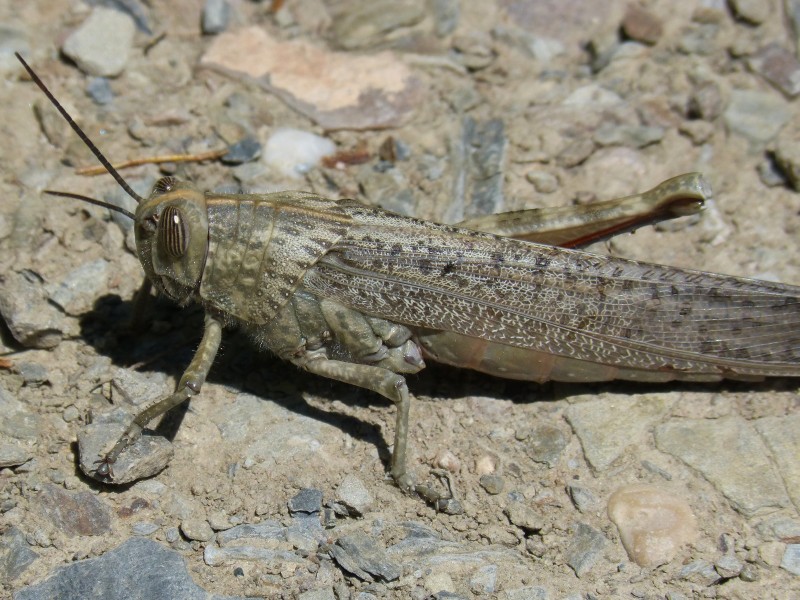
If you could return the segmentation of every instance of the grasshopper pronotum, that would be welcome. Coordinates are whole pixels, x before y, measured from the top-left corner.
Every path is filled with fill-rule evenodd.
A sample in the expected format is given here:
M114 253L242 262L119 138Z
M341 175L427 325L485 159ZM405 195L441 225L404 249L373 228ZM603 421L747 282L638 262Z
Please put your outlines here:
M21 57L17 55L30 75L118 183L139 203L135 214L70 193L50 192L107 206L134 219L137 253L149 284L180 304L200 303L205 309L205 330L199 348L173 394L144 407L96 469L95 477L112 480L112 465L151 420L198 393L216 356L224 324L236 323L256 341L302 369L377 392L397 404L397 413L391 473L400 488L423 491L406 470L406 444L410 398L404 375L420 371L427 358L508 378L527 380L598 381L620 379L643 381L757 379L767 376L800 376L800 291L798 287L624 260L551 245L577 246L647 222L698 211L708 193L706 182L697 173L675 177L643 195L599 204L590 214L573 211L525 211L449 226L410 218L348 200L329 200L310 193L291 191L267 194L211 194L171 177L161 179L146 199L137 195L78 127Z

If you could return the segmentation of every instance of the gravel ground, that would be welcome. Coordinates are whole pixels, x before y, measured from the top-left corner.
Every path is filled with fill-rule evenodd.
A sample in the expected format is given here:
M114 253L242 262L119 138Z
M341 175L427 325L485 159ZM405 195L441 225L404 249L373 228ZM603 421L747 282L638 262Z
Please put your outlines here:
M155 299L143 332L126 329L142 272L134 253L131 223L106 209L40 195L42 189L67 190L131 207L110 177L77 175L74 168L96 162L19 68L12 51L20 51L111 161L228 149L222 162L146 164L122 172L141 195L166 173L211 190L310 190L329 197L352 197L408 215L447 222L503 210L585 203L640 192L680 172L700 171L713 185L714 197L703 214L620 236L591 250L664 264L800 284L800 137L798 38L800 3L789 0L640 2L573 0L288 1L178 0L172 2L0 0L1 144L0 309L4 322L0 344L0 579L4 595L19 598L447 598L788 598L800 596L800 419L795 383L533 385L433 365L412 377L411 467L421 475L445 468L462 509L449 515L399 491L386 476L395 419L392 404L370 393L304 374L253 347L241 332L230 331L200 397L157 427L173 444L147 438L170 463L155 476L118 487L85 477L78 465L78 433L112 428L139 404L172 391L201 337L202 313Z

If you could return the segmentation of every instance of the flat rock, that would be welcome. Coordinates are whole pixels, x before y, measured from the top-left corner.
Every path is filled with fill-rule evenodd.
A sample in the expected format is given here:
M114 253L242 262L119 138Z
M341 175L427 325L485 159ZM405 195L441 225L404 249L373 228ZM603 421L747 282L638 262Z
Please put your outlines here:
M731 503L736 510L749 517L763 511L788 506L789 500L782 482L771 461L766 447L754 429L743 419L736 417L726 417L714 420L696 419L675 420L657 427L655 434L656 445L659 450L671 454L698 471L716 487Z
M281 98L294 109L304 114L326 129L369 129L395 127L405 122L422 100L422 86L409 68L392 54L387 52L359 56L328 51L300 40L280 41L273 38L265 31L257 27L249 27L233 32L226 32L217 36L201 59L201 65L235 76L251 79L267 90Z
M800 92L800 63L794 53L776 43L771 43L759 50L756 54L749 58L748 63L749 68L763 77L788 97L796 97Z
M730 101L724 113L724 120L729 130L740 135L757 144L764 144L772 140L789 120L792 113L785 100L775 93L764 92L753 90L732 90Z
M111 510L94 495L89 492L71 493L53 485L48 484L43 486L37 500L43 512L57 528L69 535L93 536L105 534L111 530Z
M0 538L0 582L8 582L12 581L18 577L38 558L38 554L31 549L22 531L15 527L10 527Z
M566 411L566 417L581 442L586 459L597 472L606 469L624 453L629 446L645 442L645 436L650 430L668 411L672 402L663 395L647 395L639 397L613 398L591 396L587 401L580 401L569 406Z
M685 544L691 543L697 536L696 520L688 503L660 486L645 484L634 484L621 487L616 490L609 500L608 509L609 518L617 525L622 543L630 559L640 566L651 568L665 564L671 561Z
M604 549L608 542L607 538L600 532L590 526L580 522L576 527L572 538L566 551L567 564L573 569L578 577L581 577L590 571L600 558Z
M115 77L121 74L128 60L136 27L133 19L128 15L116 10L102 7L95 7L89 16L66 40L62 48L64 54L74 61L82 71L90 75L108 77Z
M128 540L118 547L102 556L72 563L59 568L45 581L25 588L16 593L15 600L43 600L57 598L102 598L106 600L150 600L154 598L179 598L183 600L245 600L241 597L212 595L194 583L182 556L149 539L136 537Z
M800 462L798 458L800 454L800 413L777 417L766 417L756 421L755 426L770 451L791 499L796 508L800 511Z
M61 341L65 327L64 315L48 301L42 278L32 271L0 273L0 313L15 340L26 347L41 348L50 348L58 345Z
M153 476L165 468L172 458L174 451L171 443L164 437L150 434L146 431L133 444L122 452L113 465L112 483L122 484ZM86 475L95 478L98 464L119 438L130 422L131 416L124 411L118 410L97 420L81 429L78 434L78 442L80 458L80 468Z
M347 474L337 489L336 498L340 503L347 507L349 512L354 516L361 516L368 512L374 504L374 499L372 495L361 480L352 474Z
M67 273L61 281L56 283L47 285L46 289L52 302L59 306L68 314L76 316L89 311L98 297L106 290L108 278L110 274L110 265L108 261L102 258L84 264Z
M360 534L354 534L340 537L330 551L332 556L343 569L361 579L370 582L376 580L388 582L398 579L402 574L402 567L387 557L384 549L379 546L373 538Z

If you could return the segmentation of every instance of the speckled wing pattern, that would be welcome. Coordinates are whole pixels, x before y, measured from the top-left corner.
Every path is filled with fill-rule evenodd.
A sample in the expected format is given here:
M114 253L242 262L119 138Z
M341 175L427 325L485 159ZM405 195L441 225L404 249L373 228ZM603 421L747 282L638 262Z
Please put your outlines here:
M351 211L357 224L304 276L303 287L321 296L333 298L360 311L411 326L445 330L501 344L624 368L729 375L800 375L800 287L660 266L518 241L420 221L362 208Z

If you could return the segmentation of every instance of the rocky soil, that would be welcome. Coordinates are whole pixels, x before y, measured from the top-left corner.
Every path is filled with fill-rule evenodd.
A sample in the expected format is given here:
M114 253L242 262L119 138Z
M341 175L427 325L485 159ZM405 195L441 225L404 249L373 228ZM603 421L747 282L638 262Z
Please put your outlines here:
M0 581L4 598L368 598L645 599L800 597L800 405L795 382L696 384L527 384L434 365L411 377L410 467L423 478L437 468L448 474L457 501L443 512L397 489L387 475L395 408L377 395L304 374L255 348L241 331L229 331L203 393L145 438L169 465L155 475L117 487L86 477L79 465L77 436L117 427L138 405L171 392L201 338L202 313L154 298L144 327L128 328L142 271L135 254L130 220L102 208L40 194L56 188L133 208L110 176L80 176L74 169L96 163L12 56L18 50L111 161L212 152L213 160L139 165L121 172L143 196L161 175L175 175L208 190L263 192L298 188L333 198L350 197L408 215L451 223L466 217L523 208L581 204L641 192L680 172L701 171L713 185L714 197L701 215L641 229L592 248L593 252L800 285L800 82L800 3L795 0L682 0L678 1L506 0L244 1L0 0L0 165L0 354Z

